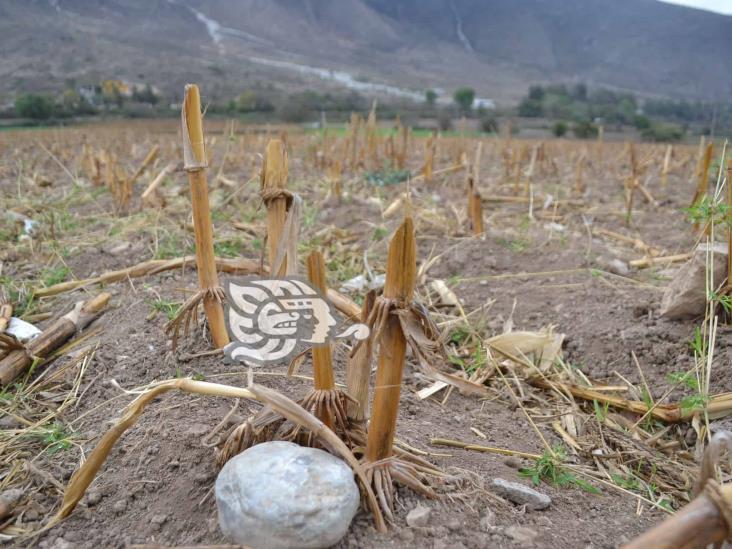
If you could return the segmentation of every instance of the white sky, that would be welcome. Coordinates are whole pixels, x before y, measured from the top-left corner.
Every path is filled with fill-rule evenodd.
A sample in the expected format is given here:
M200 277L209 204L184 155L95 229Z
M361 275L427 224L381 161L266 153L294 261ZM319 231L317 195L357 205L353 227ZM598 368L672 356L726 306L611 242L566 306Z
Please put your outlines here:
M687 6L726 14L727 15L732 15L732 0L660 0L665 2Z

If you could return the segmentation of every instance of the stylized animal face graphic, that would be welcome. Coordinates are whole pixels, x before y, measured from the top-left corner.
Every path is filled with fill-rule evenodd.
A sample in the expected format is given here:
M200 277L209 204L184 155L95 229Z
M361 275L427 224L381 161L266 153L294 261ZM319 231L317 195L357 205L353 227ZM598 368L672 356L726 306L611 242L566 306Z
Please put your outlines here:
M294 278L266 280L249 279L242 282L229 282L226 288L230 304L227 321L233 342L226 347L225 352L232 359L249 361L259 364L283 360L292 354L299 343L324 344L332 335L332 328L337 324L328 302L305 282ZM349 329L345 335L367 336L368 330L364 325L366 331Z

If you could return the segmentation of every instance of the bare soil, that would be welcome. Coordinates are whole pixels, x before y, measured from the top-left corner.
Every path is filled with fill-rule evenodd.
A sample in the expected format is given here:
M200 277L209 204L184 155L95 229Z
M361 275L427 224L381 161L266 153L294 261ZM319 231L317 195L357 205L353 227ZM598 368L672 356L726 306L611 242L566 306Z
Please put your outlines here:
M655 399L669 389L668 374L689 369L692 359L688 344L696 323L661 320L658 314L661 292L672 270L663 267L619 276L608 272L608 260L642 257L632 246L590 235L586 223L634 236L673 253L690 249L694 234L681 211L691 194L686 167L672 176L667 196L656 209L639 200L630 228L623 223L620 174L596 165L587 177L586 208L564 210L553 228L546 219L526 220L527 204L485 203L487 233L481 238L468 237L464 222L457 228L455 211L464 212L461 174L413 186L420 261L441 253L427 277L449 280L467 313L489 302L480 318L483 336L499 334L510 317L516 330L537 330L550 325L565 336L564 358L598 384L641 386L640 366ZM431 383L408 358L398 422L398 439L422 451L437 466L464 479L459 488L445 489L442 499L430 502L400 488L395 522L386 535L375 532L368 512L360 511L339 547L538 547L543 548L618 547L668 515L610 484L595 484L601 494L543 483L536 488L552 497L552 506L541 512L518 507L491 494L490 482L497 477L530 484L517 470L532 465L530 460L432 445L431 438L444 438L539 455L545 447L527 418L526 410L549 445L564 443L552 426L557 396L522 382L512 388L519 393L520 407L497 376L488 381L492 397L482 400L453 392L443 404L444 392L420 401L415 392ZM138 543L177 545L226 543L218 530L212 490L216 471L210 434L236 403L232 400L171 393L155 401L116 446L83 500L67 521L36 538L17 538L14 544L51 549L117 547ZM58 417L75 443L62 451L21 456L63 484L125 406L133 397L123 392L156 380L193 375L232 385L246 385L246 372L216 356L184 357L211 349L199 331L182 343L176 358L164 333L165 313L153 314L151 303L160 298L180 302L197 287L195 271L172 272L110 285L113 306L89 327L102 330L93 340L97 347L81 385L78 402ZM6 204L34 218L64 208L80 223L55 238L71 250L63 259L72 277L85 278L152 258L157 240L145 224L158 223L187 242L191 242L184 173L164 183L170 204L159 217L136 213L126 220L133 229L118 228L109 193L98 193L92 201L57 202L73 190L68 176L23 136L18 150L5 152L6 163L0 175L0 195ZM303 223L303 244L327 248L330 259L342 253L357 260L368 246L370 268L383 270L386 243L400 216L382 220L381 212L404 188L374 189L357 177L346 187L350 194L340 205L324 201L328 186L304 159L309 137L297 136L292 146L290 182L311 206ZM2 251L1 273L6 281L36 285L45 267L59 263L45 226L40 248L13 241ZM227 214L215 221L217 233L242 237L235 253L258 260L259 253L250 235L232 229L233 221L247 222L262 239L262 211L257 211L256 183L249 182L240 197L219 210ZM59 505L61 493L50 481L29 473L25 514L18 523L29 531L41 526ZM255 371L255 381L299 398L310 388L307 379L285 377L286 366ZM484 196L510 194L510 187L500 187L500 157L484 155ZM129 154L128 164L133 167L153 140L164 143L166 160L174 158L173 135L154 134L132 152L128 142L117 146ZM78 300L97 291L91 288L40 301L40 309L62 315ZM225 175L240 184L249 180L255 160L230 160ZM20 157L52 178L53 186L41 190L25 180L33 171L10 163ZM405 515L418 504L434 509L428 527L407 527ZM695 437L688 425L677 425L667 435L692 452ZM719 328L717 358L720 365L730 361L729 329ZM718 366L712 376L713 393L732 389L732 383ZM65 146L73 149L62 162L73 163L82 135L69 132ZM258 409L258 405L241 401L232 419L243 420ZM336 350L338 382L344 382L345 348ZM263 150L263 138L248 136L247 155ZM589 454L569 452L569 462L593 465ZM591 403L578 402L587 423L596 422ZM212 202L236 190L216 184ZM66 354L48 366L56 370L72 359ZM542 186L539 180L536 191L551 192L557 181ZM337 228L354 237L342 245ZM311 374L308 360L299 369L302 377ZM109 253L119 243L130 243L126 250ZM17 196L17 181L30 186ZM571 165L562 176L571 185ZM88 238L96 229L104 238ZM379 226L385 235L373 237ZM684 394L678 389L668 399ZM135 196L145 187L139 182Z

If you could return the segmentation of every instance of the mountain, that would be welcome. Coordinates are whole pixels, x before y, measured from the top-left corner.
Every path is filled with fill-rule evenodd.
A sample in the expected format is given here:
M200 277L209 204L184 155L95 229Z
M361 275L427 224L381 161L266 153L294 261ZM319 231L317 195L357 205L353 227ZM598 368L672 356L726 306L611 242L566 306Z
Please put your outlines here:
M727 100L732 96L732 17L682 7L651 0L6 0L0 3L0 91L59 89L66 82L86 83L111 78L150 83L170 93L178 93L186 81L198 81L212 98L231 96L257 82L289 89L349 87L363 91L421 96L426 88L443 89L448 96L457 86L473 86L481 96L508 103L523 94L529 84L540 82L578 82L676 98Z

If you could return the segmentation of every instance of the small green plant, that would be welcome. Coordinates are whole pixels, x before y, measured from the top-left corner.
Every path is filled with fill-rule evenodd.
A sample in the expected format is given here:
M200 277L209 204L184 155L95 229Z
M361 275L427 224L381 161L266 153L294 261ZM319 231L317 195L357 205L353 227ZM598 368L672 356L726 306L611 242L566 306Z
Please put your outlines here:
M36 305L33 292L24 284L17 284L8 277L0 277L0 284L5 290L7 297L13 305L14 311L14 315L21 318L34 312Z
M374 230L372 238L375 241L379 241L385 238L389 233L388 229L382 225L378 226Z
M63 450L69 449L72 445L70 434L67 431L65 426L59 422L55 422L50 425L34 433L33 436L41 441L46 447L46 451L50 454L55 454Z
M611 474L611 478L616 485L626 490L636 492L640 492L642 488L641 482L635 475L631 474L625 476L618 474Z
M64 265L60 265L60 266L44 269L41 276L41 280L44 286L47 287L66 281L70 273L70 269Z
M709 397L702 393L697 379L693 372L676 372L668 375L668 379L671 384L682 385L694 393L681 399L680 405L683 412L692 412L698 410L703 410L709 402Z
M720 201L718 202L708 195L704 195L691 206L684 209L690 222L696 225L705 225L710 222L716 225L721 224L725 224L729 226L732 222L732 206Z
M595 413L596 418L599 423L603 423L607 417L609 408L609 403L605 403L601 405L597 400L593 400L593 405Z
M725 294L721 294L714 291L710 291L707 296L707 300L711 302L715 302L721 305L725 312L729 314L732 313L732 295Z
M214 243L214 251L216 256L221 257L227 257L231 258L240 256L243 245L241 239L231 239Z
M459 346L463 344L467 339L470 335L470 330L466 327L462 326L458 326L451 331L449 337L449 342Z
M164 313L166 316L168 321L171 321L177 315L181 305L180 303L159 298L149 303L154 313Z
M464 358L454 354L448 356L448 360L453 364L463 369L466 373L470 375L484 367L487 361L487 357L481 346L478 346L470 355Z
M395 185L406 181L410 176L410 170L401 170L383 169L385 170L369 171L364 174L364 177L367 183L380 187Z
M532 467L520 469L519 475L530 479L534 485L539 485L542 481L547 482L556 486L565 487L570 485L574 485L590 493L597 494L601 493L599 490L587 482L574 475L565 469L562 464L566 459L566 451L561 445L557 445L551 451L546 449L536 461Z
M154 256L155 259L168 259L182 256L184 247L181 241L173 235L166 235L158 241Z
M499 239L498 244L507 249L513 252L518 253L522 253L529 247L530 243L528 240L519 238L520 239Z
M706 341L702 334L701 329L697 326L695 329L694 335L692 339L689 344L690 347L696 356L705 356L706 352Z

